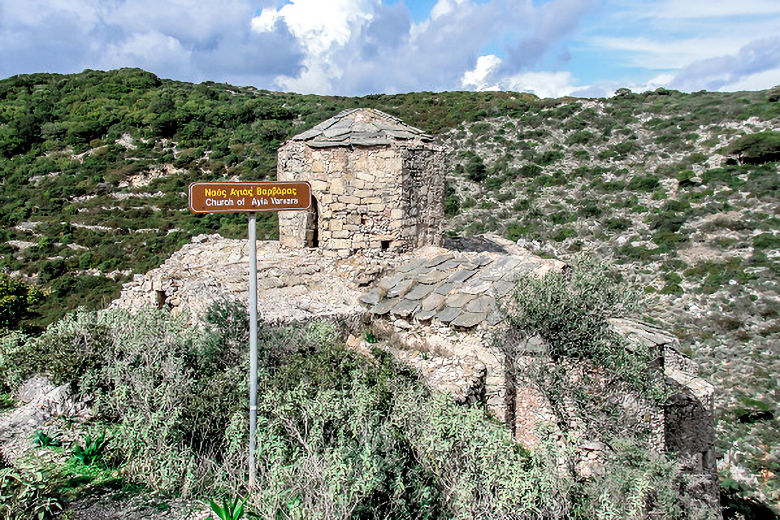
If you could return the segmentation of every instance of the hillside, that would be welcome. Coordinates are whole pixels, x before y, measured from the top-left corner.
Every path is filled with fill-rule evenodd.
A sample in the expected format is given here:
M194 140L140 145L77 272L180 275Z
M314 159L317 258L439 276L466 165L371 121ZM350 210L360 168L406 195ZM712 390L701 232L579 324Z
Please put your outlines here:
M563 258L582 250L620 265L626 276L643 284L653 303L645 315L675 330L702 373L718 387L718 439L724 484L775 504L779 503L780 437L778 382L780 326L778 284L780 245L778 209L780 104L778 91L686 94L663 90L596 100L573 99L543 100L519 93L418 93L347 98L284 94L214 83L196 85L160 79L138 69L68 75L35 74L0 81L1 269L29 277L51 291L31 326L49 324L78 305L100 308L117 296L121 283L156 266L196 234L217 232L233 239L245 234L245 216L190 215L184 189L193 180L274 178L276 149L285 139L348 107L367 106L384 111L439 137L449 151L448 230L452 236L495 231L540 253ZM267 213L259 219L259 237L276 238L276 216Z

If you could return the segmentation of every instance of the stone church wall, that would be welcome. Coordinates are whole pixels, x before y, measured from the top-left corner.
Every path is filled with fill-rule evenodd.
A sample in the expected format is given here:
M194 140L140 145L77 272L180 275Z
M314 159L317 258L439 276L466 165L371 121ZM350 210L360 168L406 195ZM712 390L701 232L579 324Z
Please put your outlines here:
M303 143L292 141L280 148L278 159L278 180L305 180L311 183L315 207L309 212L279 212L280 244L286 248L319 247L326 256L345 258L356 252L405 252L427 244L440 245L443 223L444 161L443 152L433 148L408 149L394 146L312 148Z

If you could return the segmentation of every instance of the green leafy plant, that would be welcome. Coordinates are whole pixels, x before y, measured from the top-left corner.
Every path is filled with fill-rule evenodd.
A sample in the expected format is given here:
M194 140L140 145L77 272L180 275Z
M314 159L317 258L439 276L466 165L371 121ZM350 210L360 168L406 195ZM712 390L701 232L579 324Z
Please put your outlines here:
M377 343L379 341L377 337L371 331L367 331L364 336L364 340L368 343L371 344Z
M37 430L33 437L33 441L36 446L43 447L54 447L61 446L61 441L59 440L60 434L55 432L53 435L49 435L48 433L41 430Z
M235 497L232 502L225 498L222 502L221 506L212 499L209 500L212 511L216 514L219 520L238 520L244 516L244 510L246 502L246 499L240 499L240 497Z
M86 435L83 445L80 443L75 445L73 451L74 457L86 466L91 466L101 459L106 446L109 440L105 435L104 431L100 436L93 439L90 434Z
M4 520L27 520L34 519L41 520L51 517L62 509L59 498L51 494L47 484L47 477L41 471L24 467L20 468L0 468L0 517Z

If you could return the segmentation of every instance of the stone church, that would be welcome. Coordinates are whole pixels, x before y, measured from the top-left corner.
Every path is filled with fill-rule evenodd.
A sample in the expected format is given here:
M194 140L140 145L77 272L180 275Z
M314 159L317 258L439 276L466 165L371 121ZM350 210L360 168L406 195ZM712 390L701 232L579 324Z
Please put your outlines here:
M279 212L280 244L289 247L319 247L324 255L344 258L356 253L369 254L382 251L405 252L426 245L440 245L444 218L444 193L445 159L444 150L433 144L430 136L379 110L361 108L347 110L292 138L278 150L278 181L308 181L312 187L312 210L306 213L294 212Z
M394 117L374 109L353 109L344 111L283 143L278 154L278 179L310 182L314 201L309 212L279 212L279 240L258 243L258 314L268 323L287 323L326 318L351 325L348 346L368 352L361 331L370 326L385 340L380 346L417 369L433 388L449 393L458 402L480 404L501 420L511 419L510 429L522 443L534 444L534 425L550 416L542 398L529 387L508 388L502 363L491 345L492 336L502 326L496 300L509 293L517 276L566 268L562 261L539 258L510 241L491 236L443 241L445 151L433 143L432 137ZM641 412L653 432L647 442L658 451L677 452L690 458L695 470L715 477L713 403L713 387L694 375L694 366L679 351L679 340L657 327L630 320L614 320L613 327L631 342L640 342L658 352L663 372L676 392L666 407ZM197 237L158 268L127 283L115 306L157 305L198 315L214 300L227 297L247 301L247 242L206 235Z

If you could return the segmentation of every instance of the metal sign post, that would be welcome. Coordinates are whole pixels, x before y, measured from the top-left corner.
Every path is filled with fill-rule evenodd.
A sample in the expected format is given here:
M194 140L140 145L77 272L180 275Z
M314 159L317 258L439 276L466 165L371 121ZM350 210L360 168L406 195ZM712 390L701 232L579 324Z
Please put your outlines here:
M249 388L249 452L248 456L249 476L249 490L256 485L256 468L255 461L257 410L257 371L258 367L257 342L257 271L256 212L273 211L307 210L311 208L311 186L306 182L283 182L195 182L189 186L189 205L192 212L199 213L225 213L248 212L249 280L249 339L250 361Z
M257 409L256 405L257 395L257 296L257 272L256 249L256 216L255 212L250 212L248 222L249 260L249 337L250 359L250 396L249 431L249 455L248 459L249 469L249 486L250 490L255 487L256 473L255 457L256 443L256 429Z

